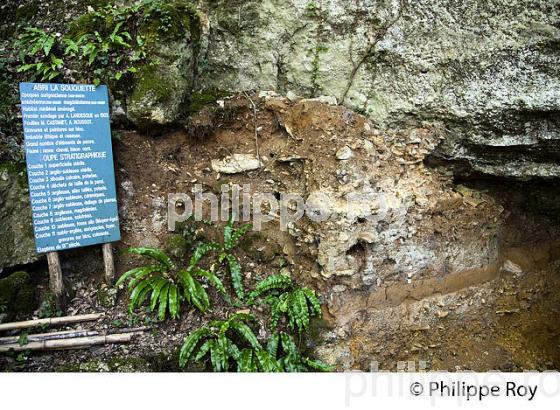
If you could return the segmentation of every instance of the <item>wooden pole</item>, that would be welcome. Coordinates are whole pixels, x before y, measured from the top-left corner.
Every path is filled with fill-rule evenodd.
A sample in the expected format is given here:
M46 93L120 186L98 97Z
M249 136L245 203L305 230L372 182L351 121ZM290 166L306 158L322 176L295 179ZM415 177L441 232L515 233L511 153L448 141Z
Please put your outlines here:
M119 343L129 342L135 334L133 333L125 333L123 334L117 334L86 337L80 337L68 339L50 340L31 342L23 345L13 344L0 345L0 353L12 351L39 350L64 349L74 349L87 347L100 344Z
M99 335L99 331L86 330L69 330L65 331L53 332L49 333L33 334L27 335L27 343L32 342L49 340L62 339L81 337L95 336ZM0 345L7 344L14 344L19 342L21 336L11 336L9 337L0 337Z
M55 325L66 324L89 321L93 321L98 319L104 315L102 314L83 314L85 315L80 315L39 319L25 321L19 322L13 322L0 324L0 331L14 330L28 328L41 325Z
M105 243L102 246L104 263L105 275L106 284L110 286L113 285L115 273L114 262L112 247L111 243Z
M62 276L62 272L59 259L58 252L48 252L47 255L48 264L50 281L50 289L53 294L57 308L62 309L64 308L64 288Z

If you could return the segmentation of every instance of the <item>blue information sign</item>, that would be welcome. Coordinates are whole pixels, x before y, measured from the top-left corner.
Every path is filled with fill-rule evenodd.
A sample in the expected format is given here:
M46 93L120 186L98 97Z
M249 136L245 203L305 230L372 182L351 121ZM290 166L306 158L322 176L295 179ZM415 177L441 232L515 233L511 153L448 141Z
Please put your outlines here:
M115 241L120 239L112 150L107 86L74 84L20 83L20 92L29 187L37 252L43 253Z

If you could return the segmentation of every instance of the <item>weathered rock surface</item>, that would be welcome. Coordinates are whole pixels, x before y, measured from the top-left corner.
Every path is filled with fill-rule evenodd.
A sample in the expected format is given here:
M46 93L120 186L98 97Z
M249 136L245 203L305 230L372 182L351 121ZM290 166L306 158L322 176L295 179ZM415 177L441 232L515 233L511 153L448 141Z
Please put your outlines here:
M208 38L208 22L203 14L199 13L186 1L180 1L173 4L174 9L173 20L166 36L160 36L157 27L147 27L141 34L145 36L151 60L158 63L141 68L137 75L138 80L127 99L127 114L130 121L141 128L153 128L172 125L185 117L185 108L197 78L199 67L202 63L201 58L204 52Z
M7 169L0 170L0 269L35 262L41 257L36 253L33 232L29 195L26 182L22 181L25 177Z
M422 121L442 123L443 142L434 153L434 158L453 163L456 172L465 175L486 174L517 179L560 177L560 115L560 39L558 2L491 0L461 4L448 0L403 0L391 2L330 0L320 4L305 0L223 1L202 2L210 23L210 41L200 88L229 90L261 89L306 96L333 95L342 104L367 114L377 126L397 128L420 125Z

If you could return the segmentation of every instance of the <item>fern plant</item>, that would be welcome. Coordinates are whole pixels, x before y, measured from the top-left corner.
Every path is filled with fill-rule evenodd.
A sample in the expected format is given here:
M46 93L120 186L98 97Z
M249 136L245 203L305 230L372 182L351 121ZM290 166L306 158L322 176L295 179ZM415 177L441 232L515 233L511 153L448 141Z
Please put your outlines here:
M269 339L267 343L267 351L270 357L276 361L283 371L288 372L304 372L311 371L326 372L333 371L336 367L323 363L322 361L310 359L310 358L301 354L292 336L284 332L275 332Z
M288 275L278 274L269 276L258 283L253 291L249 294L248 303L251 304L255 303L256 299L264 296L263 301L271 306L271 328L277 328L281 317L286 316L289 329L296 330L300 333L308 329L310 321L310 317L314 316L321 317L321 308L320 303L313 290L306 287L300 287L296 286Z
M262 371L269 372L282 370L279 363L262 347L248 322L256 320L253 315L245 313L235 313L226 319L213 321L189 334L185 339L180 351L179 364L182 368L190 361L201 363L210 363L214 372L228 371L234 368L239 372Z
M232 215L229 219L223 231L223 244L214 245L219 250L218 261L221 265L225 264L231 278L233 289L237 297L242 301L245 297L245 290L244 288L241 267L237 258L233 253L233 251L237 246L240 240L250 228L251 224L245 224L236 229L233 226L234 219Z
M93 73L93 81L94 85L98 85L102 79L118 81L125 75L129 73L136 73L138 70L137 65L143 62L146 58L146 51L144 47L144 41L141 36L137 36L133 39L130 33L124 28L124 21L120 21L115 24L111 31L105 33L96 31L82 35L79 39L75 40L67 37L64 41L66 45L65 54L72 57L77 57L81 59Z
M27 27L13 45L19 49L19 58L22 64L18 67L17 72L30 72L32 76L32 80L38 79L42 81L49 81L59 76L64 63L62 59L57 56L54 51L58 41L58 36L35 27Z
M143 305L149 296L151 312L157 308L159 320L164 320L168 310L172 318L178 318L180 314L180 307L183 300L196 307L199 311L204 312L210 308L210 301L207 293L199 279L204 278L221 293L225 295L225 288L219 278L212 272L198 267L198 263L204 254L211 250L212 246L206 244L198 247L191 257L188 266L182 269L178 268L174 261L164 252L160 249L148 247L130 248L129 253L145 256L153 260L153 264L134 268L124 273L117 282L115 286L119 286L128 281L129 301L129 311L131 312Z

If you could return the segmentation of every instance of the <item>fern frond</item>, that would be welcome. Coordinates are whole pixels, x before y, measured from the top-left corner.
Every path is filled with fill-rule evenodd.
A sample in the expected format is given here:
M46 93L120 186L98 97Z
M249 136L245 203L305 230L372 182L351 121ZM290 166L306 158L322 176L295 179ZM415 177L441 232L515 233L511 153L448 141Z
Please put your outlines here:
M129 311L132 312L136 306L138 306L142 303L139 303L141 299L139 298L146 295L145 291L149 292L151 290L150 285L150 279L142 281L134 288L130 294L130 298Z
M261 349L261 346L257 338L249 326L244 323L244 322L236 320L231 321L227 321L230 323L230 327L233 329L255 349Z
M203 256L207 253L213 250L219 249L220 247L218 244L210 242L211 243L204 243L198 246L191 257L189 263L189 269L191 269L195 267Z
M129 290L135 287L140 281L144 279L151 274L158 271L161 268L158 266L145 266L147 267L142 267L138 273L134 275L133 276L129 282L128 286L127 286Z
M301 289L304 294L305 294L306 298L311 306L311 314L320 317L322 316L321 306L319 300L316 295L314 291L306 287L305 287Z
M223 349L220 345L219 340L214 340L210 348L210 354L212 367L214 372L220 372L227 369L227 353L225 353Z
M293 330L296 326L298 330L300 332L307 329L309 325L309 314L306 297L304 292L300 289L296 289L290 293L288 307L289 325Z
M255 355L259 364L259 368L264 372L276 372L281 371L281 366L266 350L260 349L255 351Z
M197 269L192 273L198 276L205 277L211 285L213 285L218 291L220 293L225 296L227 293L225 288L221 280L216 276L214 272L209 271L202 269Z
M192 299L194 305L202 312L204 312L209 309L210 305L209 297L206 291L202 286L197 280L193 278L195 293Z
M284 332L280 333L280 338L282 346L283 351L288 355L297 356L298 354L298 350L296 345L292 337L288 334Z
M227 320L228 322L235 321L245 321L243 322L251 321L255 321L256 319L254 315L250 313L248 313L241 311L239 311L229 316Z
M229 240L225 244L226 249L229 250L233 249L238 243L241 237L243 237L246 233L252 226L251 224L245 224L240 227L236 229L234 229L231 235Z
M149 257L161 263L166 270L174 269L174 264L170 257L166 253L159 249L151 247L133 247L128 249L128 253L136 254Z
M267 343L267 350L271 357L272 357L276 359L277 357L280 338L278 332L274 332L270 337Z
M185 339L180 351L179 362L180 367L184 367L189 360L194 350L201 339L211 334L210 329L203 327L196 330L189 334Z
M121 285L128 279L134 278L135 277L143 271L146 267L138 267L130 270L121 275L121 276L117 281L114 286L117 287Z
M244 288L241 270L241 268L236 258L232 254L227 254L226 257L228 264L234 290L237 296L240 300L244 300Z
M278 297L273 297L270 299L271 303L271 328L277 328L281 315L288 312L288 304L290 293L284 293Z
M158 278L153 282L152 287L152 291L150 303L150 310L153 311L157 305L157 303L159 299L160 292L163 287L167 282L168 284L168 280L164 278Z
M320 372L331 372L335 370L336 368L335 366L329 365L321 361L317 360L313 360L309 358L303 356L302 360L305 365L311 369Z
M168 281L162 288L160 292L159 303L158 318L163 321L165 318L165 314L167 309L168 299L168 293L170 288L172 284Z
M251 349L243 349L241 352L240 360L238 362L238 369L237 367L238 372L254 372L257 370L253 358L253 350Z
M233 343L229 343L228 346L228 355L234 359L237 362L238 366L241 358L241 353L238 347Z
M178 287L174 284L170 284L169 290L168 292L169 310L171 317L175 319L179 317L180 306L179 301L180 303L180 294L178 290Z
M253 300L265 293L274 290L283 290L287 289L292 286L292 279L288 275L280 274L269 276L261 281L256 285L254 290L249 294L249 300Z
M232 239L233 229L234 216L232 213L229 218L224 228L223 235L224 243L224 247L228 248L228 243L230 243Z
M209 352L213 341L211 340L206 340L202 345L199 350L194 359L196 362L200 362Z

